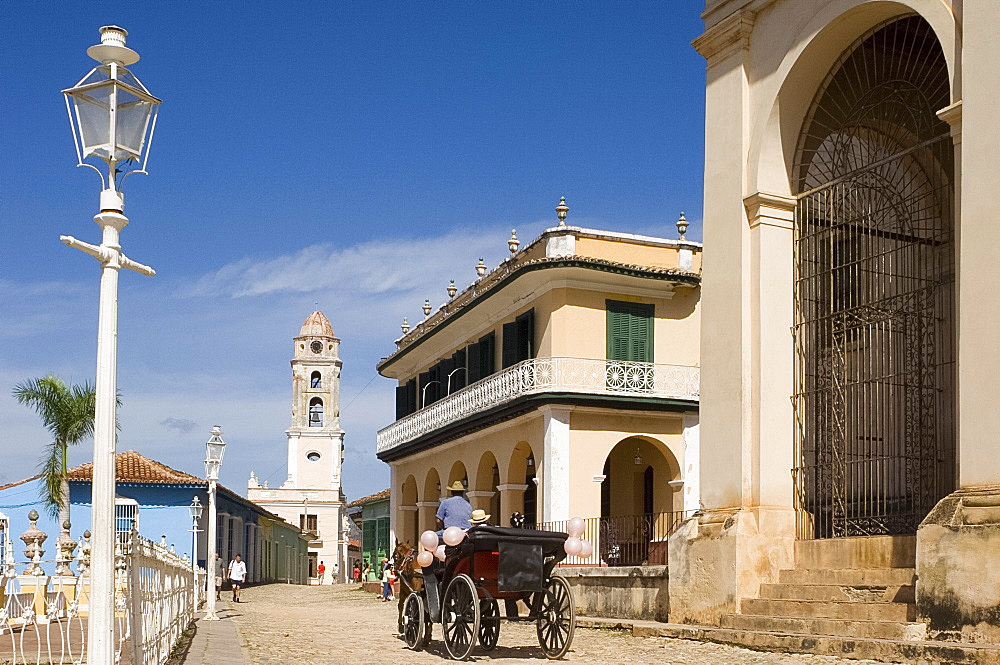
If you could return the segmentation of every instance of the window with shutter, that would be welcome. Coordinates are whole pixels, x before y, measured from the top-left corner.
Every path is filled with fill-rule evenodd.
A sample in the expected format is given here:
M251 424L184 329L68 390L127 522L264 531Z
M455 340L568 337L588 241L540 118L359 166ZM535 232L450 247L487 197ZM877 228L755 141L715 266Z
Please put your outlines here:
M647 362L653 362L653 305L607 300L607 359L612 360Z
M468 380L470 384L475 382L482 378L481 361L478 342L468 346L466 351L468 363L468 372L469 376Z
M417 396L419 407L423 408L430 403L430 396L426 393L430 393L431 388L427 387L430 380L430 372L425 372L418 375L417 390Z
M518 362L518 326L517 321L503 324L502 333L502 367L506 368L511 366Z
M411 379L406 383L407 395L407 414L417 411L417 383L416 379Z
M495 360L495 333L491 332L479 340L479 349L481 378L491 375L496 371Z
M451 380L451 393L463 388L467 385L468 377L468 369L466 365L466 353L465 349L461 349L452 355L453 372Z
M408 407L408 394L407 385L396 386L396 418L397 420L409 414Z
M517 353L518 361L526 360L534 357L534 313L532 309L516 318L517 330Z

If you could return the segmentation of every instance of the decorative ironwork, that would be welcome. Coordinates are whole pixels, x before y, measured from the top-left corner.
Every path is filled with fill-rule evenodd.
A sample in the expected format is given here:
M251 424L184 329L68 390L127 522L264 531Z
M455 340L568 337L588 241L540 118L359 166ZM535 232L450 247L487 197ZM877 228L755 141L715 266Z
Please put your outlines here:
M526 360L487 377L385 427L377 433L377 452L384 452L461 419L511 401L520 396L549 392L620 395L698 400L700 371L697 367L623 361L557 357Z
M64 550L53 560L41 560L41 550L33 548L31 560L16 563L8 527L0 531L0 628L0 662L68 665L87 662L86 639L90 602L90 581L86 574L88 549L81 546L77 564L78 577L71 574ZM127 541L116 544L114 641L116 663L122 661L123 652L128 651L131 663L164 664L183 631L193 619L194 578L190 562L159 545L140 537L134 530ZM61 564L66 574L50 574ZM32 532L32 544L38 542L39 534Z
M935 114L949 103L949 79L943 53L929 25L917 16L890 21L866 34L840 58L816 98L802 134L794 173L799 190L794 229L795 298L796 450L798 465L794 471L799 538L913 533L922 518L954 484L954 398L955 333L954 329L953 150L947 127Z
M667 565L667 541L685 519L691 516L694 511L671 511L651 514L584 518L585 526L583 538L593 543L593 550L589 557L568 556L561 565L582 566L605 566L609 567L647 565ZM535 529L566 532L569 520L542 522Z

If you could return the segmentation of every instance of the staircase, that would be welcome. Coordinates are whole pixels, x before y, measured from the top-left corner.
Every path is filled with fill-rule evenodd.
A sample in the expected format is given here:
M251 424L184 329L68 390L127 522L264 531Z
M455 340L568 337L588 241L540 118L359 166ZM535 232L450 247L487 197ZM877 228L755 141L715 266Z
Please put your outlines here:
M840 637L853 639L864 638L911 641L926 640L926 626L916 621L915 590L915 536L875 537L801 541L795 543L795 569L780 571L778 583L761 585L759 598L742 600L739 614L724 615L721 621L722 628L744 631L758 631Z

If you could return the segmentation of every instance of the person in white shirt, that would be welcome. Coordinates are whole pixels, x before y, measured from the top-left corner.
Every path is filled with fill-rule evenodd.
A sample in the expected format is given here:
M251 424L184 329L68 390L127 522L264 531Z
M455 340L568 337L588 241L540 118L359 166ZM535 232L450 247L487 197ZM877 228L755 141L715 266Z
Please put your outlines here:
M237 554L234 560L229 564L228 575L231 582L234 602L240 602L240 588L245 580L247 571L245 563L241 559L241 555Z

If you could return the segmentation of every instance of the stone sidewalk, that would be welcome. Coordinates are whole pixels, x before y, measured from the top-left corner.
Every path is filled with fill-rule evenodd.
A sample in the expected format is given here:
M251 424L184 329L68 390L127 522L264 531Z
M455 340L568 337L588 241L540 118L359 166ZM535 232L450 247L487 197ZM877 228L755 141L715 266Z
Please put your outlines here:
M249 665L250 659L246 649L242 642L235 622L240 614L238 610L239 606L224 599L217 603L217 615L220 621L205 621L203 610L198 613L199 617L181 640L175 652L168 661L167 665Z

